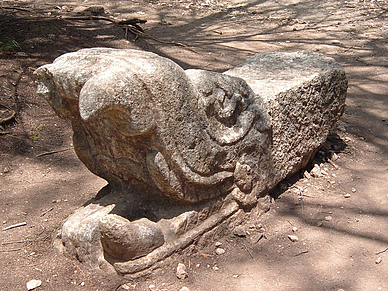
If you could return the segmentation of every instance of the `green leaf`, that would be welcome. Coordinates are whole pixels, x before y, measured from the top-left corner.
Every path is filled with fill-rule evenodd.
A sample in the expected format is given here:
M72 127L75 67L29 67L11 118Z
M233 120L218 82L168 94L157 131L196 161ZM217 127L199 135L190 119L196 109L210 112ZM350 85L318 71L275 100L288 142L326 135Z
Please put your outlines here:
M37 137L39 136L33 135L29 137L31 139L35 141L37 141L41 138Z
M41 130L43 129L44 125L43 124L39 124L36 128L36 130L40 131Z

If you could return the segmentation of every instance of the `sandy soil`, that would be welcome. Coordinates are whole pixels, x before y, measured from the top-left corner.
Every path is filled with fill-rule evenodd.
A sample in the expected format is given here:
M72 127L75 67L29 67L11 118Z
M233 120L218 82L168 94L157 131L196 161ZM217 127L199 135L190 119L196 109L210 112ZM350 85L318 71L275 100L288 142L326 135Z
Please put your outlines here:
M26 283L32 279L42 280L42 285L35 290L180 290L184 285L191 291L214 290L388 290L388 84L388 2L374 0L325 1L313 0L201 1L173 0L135 1L5 1L0 11L0 112L15 112L15 117L7 122L1 114L0 143L0 221L2 229L0 233L0 290L27 290ZM57 254L51 246L51 235L72 212L93 198L106 182L90 173L80 162L73 151L70 125L59 119L45 102L36 95L32 73L38 66L51 62L61 54L82 48L96 46L143 49L171 58L183 67L222 71L229 69L258 52L309 50L318 51L333 57L344 66L349 82L347 105L345 114L321 151L305 171L309 172L316 163L325 171L321 177L312 177L302 172L280 186L275 193L271 209L261 217L247 222L249 229L246 237L240 238L230 233L218 239L226 251L224 255L215 255L215 246L198 243L188 254L174 256L174 263L141 280L131 281L90 270L76 261ZM103 5L109 17L120 19L136 17L148 20L142 27L149 37L129 34L127 40L122 28L102 20L85 20L63 19L95 4ZM176 262L185 263L188 269L188 278L181 280L175 276ZM287 235L297 235L298 241L293 243ZM25 222L25 225L6 230L9 226Z

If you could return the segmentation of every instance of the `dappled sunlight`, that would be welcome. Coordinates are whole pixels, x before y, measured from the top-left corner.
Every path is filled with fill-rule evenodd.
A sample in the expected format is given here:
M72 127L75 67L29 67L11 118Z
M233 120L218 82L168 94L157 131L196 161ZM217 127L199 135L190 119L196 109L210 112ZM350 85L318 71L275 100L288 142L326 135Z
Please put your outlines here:
M44 232L49 235L77 208L94 198L107 182L89 172L79 160L72 149L70 124L59 120L41 98L36 96L32 73L38 66L51 62L61 54L87 47L106 47L139 49L156 53L172 60L185 69L196 68L222 72L235 66L257 53L272 51L286 51L309 50L333 57L344 67L349 83L347 106L336 131L339 141L324 151L326 160L313 162L323 165L327 172L323 177L306 179L299 173L292 183L286 181L284 188L271 205L271 209L251 224L264 226L263 232L253 231L246 238L232 237L229 229L221 239L226 252L223 256L216 256L211 248L207 257L195 252L191 257L179 256L191 265L188 281L177 281L173 268L164 271L173 272L172 281L177 290L186 284L190 290L285 290L384 290L388 288L387 273L387 252L381 253L388 245L388 102L388 46L387 1L354 0L342 1L297 0L215 1L106 1L102 4L110 17L117 19L141 18L148 22L141 25L147 35L126 34L123 28L103 21L65 19L56 5L67 5L75 13L100 1L69 0L64 3L26 0L16 2L5 0L4 4L29 9L35 13L0 10L0 41L14 39L22 47L10 55L0 54L0 60L8 63L0 67L2 102L7 102L20 111L14 123L4 129L10 132L0 136L2 149L0 160L0 190L3 227L27 220L27 227L2 233L1 242L9 241L9 235L21 240L38 237ZM5 245L0 251L16 249L14 253L2 253L7 259L2 275L9 278L10 270L17 265L19 272L53 282L58 269L36 270L37 263L52 259L38 249ZM80 290L108 290L105 284L92 289L94 277L84 276L77 265L77 274L72 269L62 278L64 290L72 290L75 275ZM331 166L326 159L335 153L338 157ZM291 242L287 235L297 235L298 242ZM52 249L49 237L43 246ZM90 285L81 287L79 277ZM383 258L380 264L375 263L379 255ZM161 276L163 282L171 277ZM217 263L218 271L211 269ZM144 284L154 283L152 278ZM309 165L305 170L309 171L313 165ZM39 253L35 260L33 252ZM66 265L74 267L74 262ZM46 152L52 153L37 157Z

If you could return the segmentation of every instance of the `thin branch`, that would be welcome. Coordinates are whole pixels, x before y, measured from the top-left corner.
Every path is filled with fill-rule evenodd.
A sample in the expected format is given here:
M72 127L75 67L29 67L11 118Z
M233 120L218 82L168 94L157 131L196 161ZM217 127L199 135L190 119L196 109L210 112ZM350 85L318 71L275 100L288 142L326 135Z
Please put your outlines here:
M115 19L103 16L63 16L62 19L69 20L100 20L110 22L119 25L131 25L142 31L143 31L140 26L137 25L139 24L143 24L147 22L147 20L143 20L138 18L134 18L123 20L115 20Z
M35 157L39 157L43 156L57 153L67 151L72 149L75 147L68 147L70 148L66 148L52 151L42 153L35 156Z
M376 255L383 253L387 251L388 251L388 247L383 250L376 253Z
M179 42L165 41L152 36L146 33L140 31L134 28L130 27L126 27L124 28L137 36L142 36L153 40L160 43L173 45L182 47L186 48L191 51L197 53L197 52L188 46L184 44Z
M10 230L8 229L16 228L22 226L24 226L28 223L24 222L21 222L23 223L19 223L12 225L11 225L3 229L3 231Z
M242 245L249 254L252 259L254 259L254 258L251 252L247 246L243 243L242 244Z
M329 158L326 160L336 169L340 168L337 166L339 165L337 165Z
M294 256L299 256L303 254L310 252L308 251L303 251L298 253Z
M51 208L50 208L42 213L40 216L42 217L46 214L54 209L52 206Z
M22 250L22 248L18 248L18 249L3 250L0 250L0 252L10 252Z
M16 10L20 11L31 12L31 10L23 8L15 7L0 7L1 9L12 10Z
M4 242L0 243L0 245L6 245L20 243L32 242L37 241L45 238L43 236L42 238L28 239L24 240L14 241Z

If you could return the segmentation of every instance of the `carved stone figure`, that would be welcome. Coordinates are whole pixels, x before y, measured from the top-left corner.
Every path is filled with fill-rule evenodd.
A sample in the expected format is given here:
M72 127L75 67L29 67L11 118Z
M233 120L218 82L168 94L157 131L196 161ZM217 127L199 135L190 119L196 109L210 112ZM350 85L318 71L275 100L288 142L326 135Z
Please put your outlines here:
M50 64L35 71L39 93L50 103L58 115L71 121L74 132L74 148L81 161L93 172L109 182L109 194L80 210L68 219L58 237L57 246L93 266L113 266L117 272L128 275L140 274L152 268L175 251L186 246L240 209L249 210L282 180L305 167L325 140L330 130L343 112L347 87L345 74L341 66L332 59L312 52L258 54L240 65L224 73L219 73L200 70L184 70L172 61L152 53L134 50L120 50L104 48L93 48L63 55ZM107 256L114 259L108 263Z

